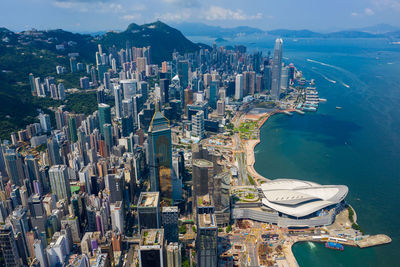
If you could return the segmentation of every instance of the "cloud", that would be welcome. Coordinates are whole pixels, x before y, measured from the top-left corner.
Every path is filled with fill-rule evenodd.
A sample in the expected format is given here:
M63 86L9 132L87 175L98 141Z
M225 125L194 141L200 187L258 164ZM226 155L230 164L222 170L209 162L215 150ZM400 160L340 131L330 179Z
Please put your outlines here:
M199 0L160 0L163 2L167 4L170 4L185 8L201 7L201 4Z
M142 19L142 15L140 14L128 14L130 15L125 15L121 17L122 20L130 22L135 20L138 21L136 20L140 20Z
M351 16L355 16L353 17L358 16L360 15L356 12L353 12L352 11Z
M121 14L125 14L129 12L138 11L142 11L146 9L146 6L143 4L128 5L120 3L111 2L111 0L99 0L101 1L93 0L58 0L51 3L56 7L64 9L69 9L74 10L78 12L84 13L88 12L104 14L107 13Z
M207 10L205 11L203 15L204 19L211 21L220 20L248 20L261 19L262 17L262 13L258 13L254 15L249 15L244 13L242 9L238 9L235 11L230 9L217 6L212 6Z
M370 16L374 15L374 11L370 8L365 8L364 12L365 14Z
M156 14L155 19L158 19L166 21L182 21L187 20L192 17L192 13L188 11L180 11L175 13L169 12L162 14Z
M375 6L380 9L390 9L398 11L400 11L400 1L398 0L374 0L372 1Z

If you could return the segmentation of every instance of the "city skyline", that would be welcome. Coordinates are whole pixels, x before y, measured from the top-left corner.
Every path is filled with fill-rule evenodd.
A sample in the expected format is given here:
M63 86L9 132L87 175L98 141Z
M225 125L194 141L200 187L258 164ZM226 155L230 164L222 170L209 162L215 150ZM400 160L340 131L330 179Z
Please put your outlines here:
M253 0L251 5L238 1L232 2L225 0L215 3L207 1L192 0L188 1L176 0L148 0L144 2L124 0L103 0L99 1L87 0L22 0L17 2L9 0L2 1L3 8L0 12L0 26L18 31L32 28L43 29L51 29L60 28L76 32L91 32L113 30L123 30L131 23L144 24L159 20L173 25L185 22L205 24L224 27L247 26L255 27L265 30L284 28L293 29L308 29L316 31L331 31L363 27L384 23L399 27L398 16L400 12L400 1L394 0L376 1L378 0L337 1L329 3L312 0L298 2L282 1L269 1ZM30 12L20 12L22 7ZM148 8L157 5L157 9ZM99 21L99 17L106 18Z

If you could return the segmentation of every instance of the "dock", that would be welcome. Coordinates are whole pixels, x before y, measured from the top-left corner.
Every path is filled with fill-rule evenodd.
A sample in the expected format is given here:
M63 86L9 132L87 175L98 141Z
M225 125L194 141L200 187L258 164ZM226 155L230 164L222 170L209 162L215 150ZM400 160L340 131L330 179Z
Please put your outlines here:
M387 244L392 242L392 240L389 236L382 234L377 234L379 235L374 235L366 237L361 240L356 242L356 243L360 248L364 248L381 245Z

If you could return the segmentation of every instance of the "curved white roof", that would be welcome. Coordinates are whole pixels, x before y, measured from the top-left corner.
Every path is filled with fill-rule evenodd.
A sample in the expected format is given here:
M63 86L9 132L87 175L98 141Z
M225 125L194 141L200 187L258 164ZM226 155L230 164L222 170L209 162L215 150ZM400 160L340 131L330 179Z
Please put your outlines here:
M261 186L264 196L262 200L263 205L278 211L282 213L296 217L303 217L328 206L339 203L347 196L348 190L347 186L341 185L327 185L323 186L313 182L290 179L278 179L262 184Z

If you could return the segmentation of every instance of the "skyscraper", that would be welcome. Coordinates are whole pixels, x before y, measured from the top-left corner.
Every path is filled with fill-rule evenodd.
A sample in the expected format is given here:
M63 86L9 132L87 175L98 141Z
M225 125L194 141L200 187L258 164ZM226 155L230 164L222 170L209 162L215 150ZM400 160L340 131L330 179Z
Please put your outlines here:
M273 100L279 100L280 94L281 81L282 61L282 57L283 41L281 38L277 38L275 44L274 51L274 55L272 65L272 71L271 92L271 96Z
M170 102L169 101L169 85L170 83L168 79L160 79L160 83L161 99L162 104Z
M66 199L68 203L70 201L71 193L70 184L69 182L67 166L65 165L55 165L50 168L49 173L50 180L51 190L57 197L58 200L65 199Z
M114 89L115 107L115 113L117 118L121 118L122 116L122 101L121 88L116 88Z
M3 255L4 261L6 267L13 267L18 266L22 264L18 252L12 228L11 226L3 225L5 226L0 226L0 251L1 251Z
M149 147L149 159L150 175L151 191L160 191L162 196L171 199L172 197L172 162L171 139L171 131L168 120L157 108L153 117L148 131Z
M170 207L163 207L162 210L162 225L164 229L164 239L168 242L166 243L174 242L178 242L179 240L178 227L179 229L178 222L179 212L178 207L174 206Z
M198 196L202 195L210 193L209 192L209 181L212 177L214 172L213 163L207 160L203 159L195 159L193 163L193 173L192 177L193 183L193 197L195 200Z
M192 135L201 139L204 137L204 113L203 111L199 111L194 115L192 115Z
M240 100L243 98L243 93L244 81L243 76L242 74L238 74L236 77L235 84L235 99Z
M111 110L109 105L103 103L99 103L101 104L98 104L98 110L99 122L100 134L101 132L104 136L104 124L111 124Z
M69 122L68 120L70 134L71 142L74 143L78 140L77 132L76 117L75 115L70 115L69 118Z
M216 109L216 105L218 96L218 85L217 81L212 81L209 88L209 105L214 109Z
M165 267L164 250L164 233L163 229L146 229L141 231L141 238L139 246L139 267L147 267L149 266L154 267Z
M139 230L155 228L161 228L160 209L160 205L159 192L141 192L138 202L137 209Z
M62 164L62 162L59 151L59 147L57 141L54 139L56 138L49 138L47 141L48 154L50 163L50 165L53 165Z

